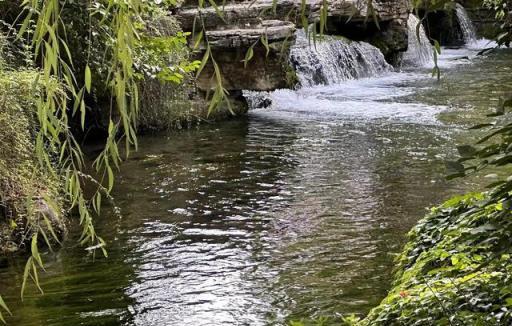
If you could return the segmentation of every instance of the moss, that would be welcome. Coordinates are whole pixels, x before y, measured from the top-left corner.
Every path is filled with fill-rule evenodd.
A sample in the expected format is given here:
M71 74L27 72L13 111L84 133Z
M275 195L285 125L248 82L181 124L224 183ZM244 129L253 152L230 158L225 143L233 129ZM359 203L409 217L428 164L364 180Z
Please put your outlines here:
M392 290L379 306L373 309L359 325L509 325L512 321L512 271L510 238L512 234L512 222L510 208L505 207L508 201L496 204L487 204L487 194L476 193L454 198L434 209L408 234L409 240L402 253L397 260L397 269Z
M179 85L170 81L164 81L152 75L148 75L140 82L141 100L138 122L139 130L144 131L151 131L186 128L199 123L210 118L207 111L208 103L199 97L193 82L193 75L184 72L184 81ZM160 10L154 10L147 19L145 35L143 39L143 54L147 55L140 61L144 63L155 61L153 57L158 56L158 60L162 61L159 65L179 66L180 63L189 61L191 56L190 50L186 46L173 48L169 51L164 51L165 55L160 55L158 49L152 51L148 48L152 41L176 35L182 31L176 18Z
M146 80L141 86L142 95L141 112L138 120L139 128L143 131L153 130L151 131L174 129L180 129L199 122L204 115L199 108L207 106L205 104L201 105L190 100L188 96L193 94L191 88L184 86L179 86L154 80Z
M300 81L295 70L294 70L288 62L284 62L286 63L283 63L284 67L286 82L288 88L294 88L298 85Z
M179 86L168 83L164 83L157 80L147 80L141 85L142 97L141 112L138 119L139 130L144 131L155 131L188 128L206 122L210 122L218 120L224 120L244 114L247 109L246 103L237 97L231 97L231 106L232 112L228 109L226 105L221 105L213 112L208 111L208 103L201 94L199 94L191 83Z
M12 252L22 248L25 242L31 235L33 223L38 223L42 213L49 218L56 232L62 233L65 229L62 219L62 210L59 204L59 191L60 181L54 171L43 170L38 163L35 152L34 138L36 132L35 103L36 99L32 94L32 87L36 72L31 70L16 70L6 71L0 69L0 127L0 180L0 253Z

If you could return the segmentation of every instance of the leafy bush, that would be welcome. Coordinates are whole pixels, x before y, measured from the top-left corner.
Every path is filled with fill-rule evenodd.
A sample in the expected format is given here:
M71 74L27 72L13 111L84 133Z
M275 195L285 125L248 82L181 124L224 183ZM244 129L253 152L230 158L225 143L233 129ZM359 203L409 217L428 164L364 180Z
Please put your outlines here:
M0 244L0 251L12 251L25 244L42 225L48 232L47 222L51 222L53 229L61 232L65 229L61 219L62 211L61 206L58 204L60 181L54 170L46 170L41 168L36 157L35 146L35 137L38 126L35 113L36 103L32 89L33 81L38 72L30 70L18 71L7 71L0 69L0 134L0 203L2 210L0 214L1 231L3 240ZM40 212L46 212L46 216L41 216ZM51 219L44 221L45 217Z
M497 37L497 41L499 45L504 45L510 47L512 40L512 12L509 10L512 5L512 1L508 0L483 0L484 6L494 10L496 14L496 20L500 23L499 27L501 32Z

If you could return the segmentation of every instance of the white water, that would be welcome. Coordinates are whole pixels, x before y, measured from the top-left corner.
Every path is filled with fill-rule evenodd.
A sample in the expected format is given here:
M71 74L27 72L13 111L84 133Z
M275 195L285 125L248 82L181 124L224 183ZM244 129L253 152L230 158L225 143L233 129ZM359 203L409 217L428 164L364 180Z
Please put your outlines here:
M384 76L372 78L365 78L357 80L352 80L339 84L300 89L296 91L283 89L268 94L268 99L272 102L271 107L266 109L252 110L253 114L274 120L294 122L303 121L322 124L367 123L378 121L390 123L416 123L426 125L439 125L436 115L446 108L444 107L434 107L418 103L407 103L398 99L412 94L418 89L405 84L429 77L425 75L390 72Z
M351 122L359 122L366 123L377 120L392 123L407 123L433 125L439 125L438 114L448 108L441 106L433 106L418 102L412 102L403 99L421 90L422 84L431 85L431 66L417 64L408 68L406 72L387 71L377 73L374 77L369 77L342 81L328 85L318 85L292 90L285 89L272 92L244 92L249 101L252 114L282 121L307 121L335 124ZM441 54L438 59L438 65L441 69L442 77L458 66L469 64L476 60L479 49L464 47L456 49L442 48ZM474 45L485 45L480 42ZM266 105L260 105L264 100Z
M387 64L381 52L371 45L363 42L353 42L330 36L326 36L323 42L317 42L316 47L307 40L302 30L297 33L297 44L291 48L290 63L295 67L301 86L298 90L279 90L272 92L245 92L252 114L282 121L308 121L320 123L336 124L359 121L365 123L377 120L392 123L405 123L439 125L437 115L447 107L429 105L419 102L415 103L404 99L418 91L423 83L428 84L432 77L430 73L433 65L433 51L425 31L420 24L419 40L416 31L419 21L414 15L410 15L408 23L409 33L409 50L403 55L407 72L395 72L392 66ZM451 68L470 63L477 57L478 51L490 45L488 40L479 40L458 49L443 48L438 59L438 64L443 74L447 74ZM470 24L469 18L465 23Z
M407 22L408 30L408 50L404 53L402 61L405 66L424 66L433 64L433 51L432 46L426 34L424 27L419 20L414 14L410 14Z
M339 83L348 80L379 75L392 70L392 68L386 61L379 49L365 42L356 42L330 36L324 36L322 40L317 40L315 45L312 40L308 40L303 30L299 30L296 35L297 37L295 45L291 49L290 58L290 62L296 70L301 86L305 87L309 87L317 85L326 85Z
M458 3L455 6L455 11L463 36L465 44L469 44L477 42L477 36L475 28L464 7Z

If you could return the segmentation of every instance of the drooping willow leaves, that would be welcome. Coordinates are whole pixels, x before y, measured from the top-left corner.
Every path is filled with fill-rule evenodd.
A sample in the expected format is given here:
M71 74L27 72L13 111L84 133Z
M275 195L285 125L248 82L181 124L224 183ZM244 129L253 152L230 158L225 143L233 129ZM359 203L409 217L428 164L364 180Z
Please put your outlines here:
M155 78L163 82L182 83L185 74L191 73L198 68L199 62L182 61L174 66L162 61L160 54L185 47L187 34L179 32L175 36L163 37L148 37L140 32L146 28L143 19L153 12L155 5L139 0L119 1L115 0L93 1L82 3L54 0L24 0L21 6L21 14L11 27L17 39L29 44L32 62L30 66L39 68L33 83L36 117L38 125L35 136L35 153L41 169L62 181L67 211L73 210L77 212L82 230L79 240L94 255L100 249L106 257L106 242L94 232L94 216L99 215L103 199L114 202L110 194L114 185L114 176L123 158L122 153L127 156L133 148L137 148L136 124L139 111L139 95L138 84L144 76L137 62L144 58L153 64L149 69L158 68ZM27 195L27 224L24 237L30 245L30 255L24 269L21 296L22 300L30 280L43 292L39 284L39 270L45 268L39 246L43 242L51 252L54 243L60 243L49 216L37 208L38 203L33 198L41 198L45 205L56 208L54 212L61 212L53 198L44 194ZM104 89L111 94L111 106L106 108L108 119L107 137L103 149L93 162L94 177L86 172L84 154L70 127L71 119L77 119L82 130L86 128L86 96L95 97L94 89ZM89 29L88 39L80 41L89 45L86 53L77 53L70 50L70 41L81 42L68 38L69 28ZM105 78L94 79L98 63L91 64L92 56L91 51L92 37L98 37L97 32L103 41L102 46L104 53L95 56L102 57L101 68L107 66ZM89 18L80 20L81 25L70 23L69 12L73 12L78 5L84 7L78 15L86 14ZM11 313L0 296L0 310ZM96 191L85 193L86 184ZM176 5L172 0L162 5ZM4 316L0 312L0 320L4 322ZM124 149L119 148L124 142Z
M86 105L85 96L91 92L94 85L90 66L76 67L66 37L66 25L62 18L62 12L66 9L67 1L49 0L25 0L22 4L22 11L18 38L29 38L34 54L35 66L40 67L40 73L34 81L34 90L38 92L36 110L39 126L35 140L35 152L42 168L64 178L65 182L64 189L69 210L76 209L82 229L80 244L99 249L106 255L105 242L95 231L93 221L94 214L99 214L102 197L111 198L109 194L114 184L114 170L118 168L122 158L119 149L120 142L124 142L126 156L137 143L135 127L137 118L139 98L134 61L135 48L140 38L137 24L141 14L142 2L137 0L123 2L112 0L101 3L94 2L89 3L88 11L90 15L101 15L100 20L111 32L109 45L106 50L111 58L106 85L112 95L113 100L108 125L108 136L103 150L94 161L95 172L98 176L98 181L85 172L84 155L69 126L69 109L72 115L80 114L81 129L85 128ZM21 293L23 299L27 281L31 279L40 290L38 272L44 266L39 249L39 239L43 239L51 250L51 244L60 241L44 213L39 216L27 220L33 230L30 249L31 255L26 262ZM97 190L87 199L83 188L85 183L91 183ZM76 76L77 71L84 71L84 76ZM44 198L50 206L52 198Z

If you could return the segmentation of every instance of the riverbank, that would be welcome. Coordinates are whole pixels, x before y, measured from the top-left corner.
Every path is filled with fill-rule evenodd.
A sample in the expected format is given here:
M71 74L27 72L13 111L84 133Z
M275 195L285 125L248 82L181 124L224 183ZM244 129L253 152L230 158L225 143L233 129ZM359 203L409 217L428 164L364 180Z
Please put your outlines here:
M41 229L45 230L50 235L50 227L57 238L62 238L66 230L62 205L63 200L61 190L63 186L62 179L57 175L50 162L46 166L46 170L38 161L35 138L37 126L35 111L35 103L37 99L32 89L37 72L32 70L3 70L0 63L0 213L0 257L16 252L25 250L34 233Z
M453 198L433 210L415 226L408 235L408 242L398 258L392 289L380 305L373 309L359 325L508 325L512 320L512 268L510 239L512 234L512 222L508 197L498 203L488 203L489 196L484 193L475 193Z

